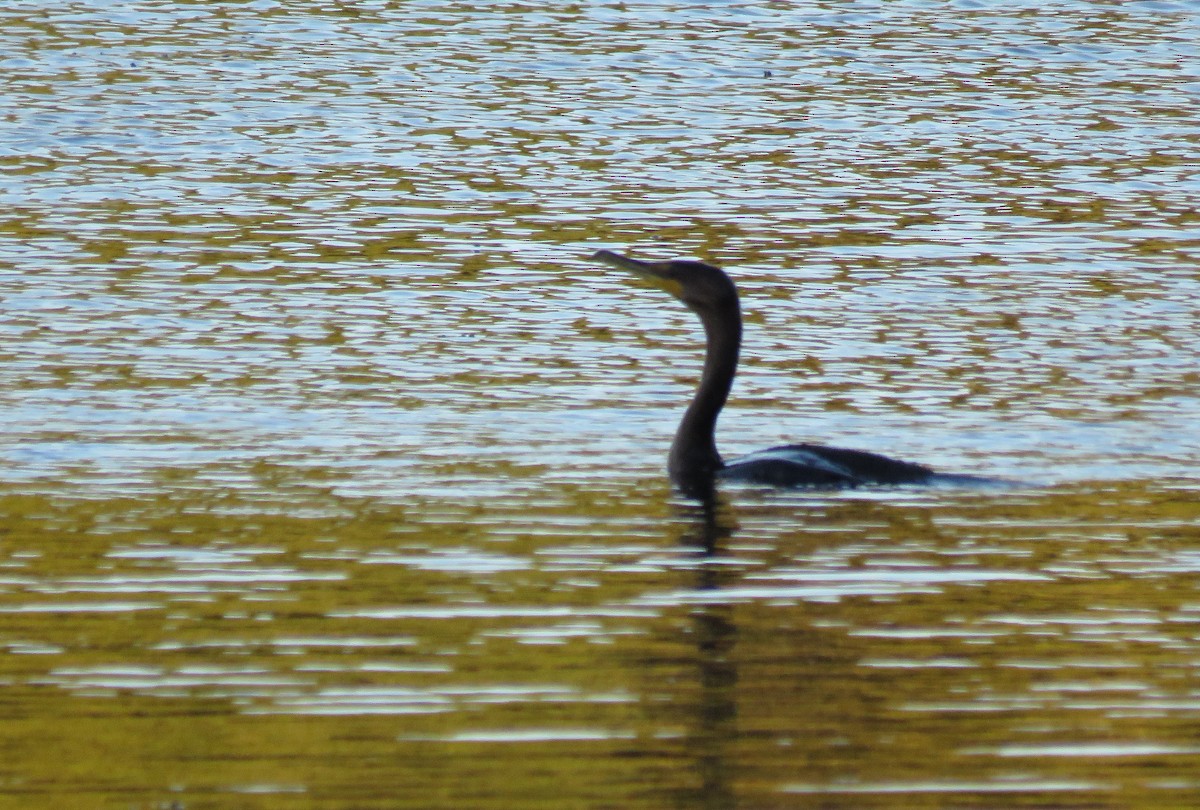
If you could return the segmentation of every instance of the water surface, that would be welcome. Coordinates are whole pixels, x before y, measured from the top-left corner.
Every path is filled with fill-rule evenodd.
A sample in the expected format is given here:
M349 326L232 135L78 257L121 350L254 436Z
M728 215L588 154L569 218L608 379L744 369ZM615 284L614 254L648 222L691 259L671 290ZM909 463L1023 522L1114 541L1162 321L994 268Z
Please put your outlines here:
M563 5L421 3L16 3L0 13L0 566L0 807L1184 807L1200 800L1196 482L1200 291L1200 25L1196 3L639 2ZM784 494L731 488L713 516L671 496L662 469L671 434L699 367L698 328L683 307L587 260L601 246L649 258L696 256L731 268L749 321L742 370L720 434L730 454L802 439L884 451L945 470L1015 478L1017 489Z

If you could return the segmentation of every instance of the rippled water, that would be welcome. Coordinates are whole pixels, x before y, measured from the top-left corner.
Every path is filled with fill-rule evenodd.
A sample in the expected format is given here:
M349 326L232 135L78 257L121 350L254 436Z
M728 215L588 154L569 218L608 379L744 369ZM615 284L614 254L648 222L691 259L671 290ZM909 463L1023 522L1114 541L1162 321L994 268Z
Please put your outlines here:
M1200 271L1200 5L1193 2L636 3L571 4L15 2L0 17L0 671L0 806L229 807L1158 807L1200 803L1197 493ZM943 469L1028 480L1018 490L783 494L731 489L715 516L672 498L662 472L669 437L699 367L697 327L683 307L587 260L601 246L649 257L697 256L731 268L749 321L742 371L720 433L730 453L803 439L881 450Z

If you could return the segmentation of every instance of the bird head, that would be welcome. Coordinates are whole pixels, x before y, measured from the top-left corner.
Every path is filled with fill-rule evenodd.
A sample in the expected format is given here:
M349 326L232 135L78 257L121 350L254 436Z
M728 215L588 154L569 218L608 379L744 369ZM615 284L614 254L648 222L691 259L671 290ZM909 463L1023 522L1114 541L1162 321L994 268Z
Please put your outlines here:
M702 262L687 260L677 260L649 262L632 259L608 250L600 250L593 255L594 260L629 271L670 293L700 315L736 308L738 297L734 283L724 271L717 267Z

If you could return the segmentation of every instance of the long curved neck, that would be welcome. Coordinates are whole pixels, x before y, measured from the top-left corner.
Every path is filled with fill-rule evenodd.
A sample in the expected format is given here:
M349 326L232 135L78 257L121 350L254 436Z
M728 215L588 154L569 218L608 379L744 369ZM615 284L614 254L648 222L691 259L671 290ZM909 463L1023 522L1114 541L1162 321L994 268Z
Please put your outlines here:
M719 310L700 313L706 336L706 352L702 377L695 394L679 425L670 451L668 467L672 479L685 490L704 485L724 466L715 444L715 430L717 419L728 397L736 371L742 333L740 309L735 298L730 305Z

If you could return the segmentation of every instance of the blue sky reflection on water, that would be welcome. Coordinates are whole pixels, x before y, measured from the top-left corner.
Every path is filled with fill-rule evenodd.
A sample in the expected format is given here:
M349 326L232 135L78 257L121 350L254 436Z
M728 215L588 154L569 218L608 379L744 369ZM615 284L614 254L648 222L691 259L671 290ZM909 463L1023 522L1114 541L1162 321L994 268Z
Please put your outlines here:
M230 439L258 457L287 456L290 436L328 437L329 450L357 444L368 475L372 446L411 450L441 435L469 433L507 453L608 468L635 448L639 475L648 471L685 395L695 350L688 315L590 266L585 257L599 244L636 249L643 255L700 255L735 269L753 319L740 386L723 424L737 450L800 437L872 446L884 435L894 453L995 474L1052 467L1051 480L1185 473L1198 450L1179 421L1194 410L1195 341L1195 82L1191 11L1088 4L996 9L863 4L839 7L588 5L557 11L372 6L350 14L153 6L107 19L68 3L14 16L10 42L14 110L6 137L11 275L6 287L10 428L6 454L25 474L53 473L36 460L98 448L140 417L163 386L182 387L222 436L207 452L237 465ZM555 416L557 402L602 413L614 394L643 415L583 431ZM76 451L38 450L37 424L62 440L85 428L92 434ZM100 421L69 410L104 387L113 415ZM184 407L155 427L205 444ZM469 413L488 401L521 412L502 429ZM385 401L389 391L398 397L395 421L357 407L356 396ZM521 429L530 391L546 431ZM638 346L651 328L671 345ZM230 415L227 402L275 418Z

